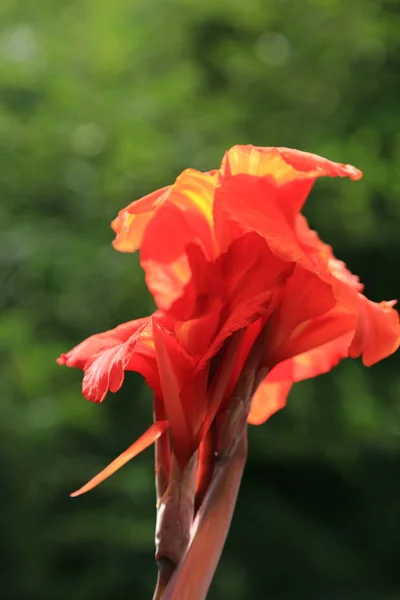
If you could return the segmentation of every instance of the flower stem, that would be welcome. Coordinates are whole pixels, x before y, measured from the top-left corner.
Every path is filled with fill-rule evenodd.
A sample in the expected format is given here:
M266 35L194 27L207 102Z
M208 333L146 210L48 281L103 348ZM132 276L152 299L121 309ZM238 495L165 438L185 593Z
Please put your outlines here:
M168 485L171 463L171 457L169 436L168 431L165 431L160 438L155 441L155 478L156 488L157 504L164 493ZM154 396L153 403L154 422L166 420L166 412L162 402L157 396Z
M156 541L156 559L159 573L153 600L157 600L162 597L163 592L176 567L183 557L189 544L191 528L194 516L195 483L197 466L197 454L196 452L182 473L174 456L172 455L168 486L158 502L157 506Z
M221 554L228 533L234 510L247 455L247 432L245 428L229 460L220 462L216 465L212 481L193 525L191 543L185 556L175 572L164 592L161 600L204 600L206 596Z

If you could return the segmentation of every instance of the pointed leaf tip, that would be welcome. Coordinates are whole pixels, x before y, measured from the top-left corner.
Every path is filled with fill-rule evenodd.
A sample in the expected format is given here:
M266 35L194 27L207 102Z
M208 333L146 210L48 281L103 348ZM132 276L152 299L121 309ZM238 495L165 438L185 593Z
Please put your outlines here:
M110 476L153 443L165 432L169 425L169 421L158 421L150 426L143 435L139 437L136 441L114 460L104 469L83 486L74 492L70 494L70 497L76 497L89 491L98 485Z

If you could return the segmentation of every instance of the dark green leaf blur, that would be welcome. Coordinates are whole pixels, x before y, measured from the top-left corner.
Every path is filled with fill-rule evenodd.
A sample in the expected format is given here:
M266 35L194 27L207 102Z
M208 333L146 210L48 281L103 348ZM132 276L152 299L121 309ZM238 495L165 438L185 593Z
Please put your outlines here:
M128 202L170 182L188 165L203 170L217 167L225 149L236 143L295 147L355 165L365 172L362 181L319 180L305 209L311 224L366 285L366 292L373 300L400 298L400 0L40 0L24 2L0 0L0 22L0 595L5 600L75 600L150 599L154 585L153 542L155 515L152 450L148 450L93 492L74 500L67 496L134 441L151 421L151 397L138 374L128 374L123 390L100 405L89 404L80 394L82 372L55 365L56 357L88 336L153 310L136 255L124 255L112 250L110 220ZM345 361L330 374L296 386L287 408L262 427L250 429L250 456L230 536L209 596L210 600L392 600L400 599L400 382L398 357L366 370L359 361Z

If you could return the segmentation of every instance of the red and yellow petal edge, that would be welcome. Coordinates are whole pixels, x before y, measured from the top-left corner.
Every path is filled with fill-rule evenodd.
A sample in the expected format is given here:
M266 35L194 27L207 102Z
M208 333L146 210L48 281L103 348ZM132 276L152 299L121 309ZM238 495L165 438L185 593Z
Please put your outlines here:
M83 486L76 491L70 494L71 497L76 497L89 491L97 486L123 466L133 458L147 448L159 438L165 432L169 425L169 421L159 421L151 425L142 436L141 436L130 446L104 469Z
M315 178L320 176L341 177L347 176L354 181L362 178L362 172L351 165L338 163L312 153L284 147L262 147L250 145L235 145L225 153L220 170L223 175L233 175L244 173L261 177L271 175L275 177L279 185L287 183L292 180L304 177L310 177Z

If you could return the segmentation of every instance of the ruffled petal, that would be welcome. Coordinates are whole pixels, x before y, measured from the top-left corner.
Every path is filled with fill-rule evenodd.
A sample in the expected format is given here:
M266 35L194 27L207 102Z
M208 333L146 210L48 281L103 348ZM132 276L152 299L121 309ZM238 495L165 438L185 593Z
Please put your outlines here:
M297 262L306 268L313 269L312 263L298 241L292 225L279 204L278 191L271 177L265 179L246 174L240 174L224 178L215 193L215 214L221 219L221 211L225 214L225 218L233 220L241 226L244 230L256 232L265 240L273 253L280 258L289 262Z
M135 252L141 245L144 233L155 212L160 205L168 198L171 187L170 185L149 194L139 200L135 201L120 211L117 217L112 221L111 226L116 234L113 245L116 250L123 252Z
M187 224L201 243L206 253L211 256L215 249L215 244L213 226L213 206L215 189L218 182L218 173L215 171L203 173L193 169L186 169L177 179L172 189L169 201L175 205L183 214Z
M267 378L265 378L258 387L253 397L249 414L247 419L249 424L258 425L263 423L275 413L286 405L286 400L292 386L291 381L273 382L269 382Z
M70 494L71 497L75 497L83 494L91 490L113 474L119 469L161 437L169 425L168 421L160 421L151 425L142 436L113 461L104 469L87 483L76 491Z
M61 355L57 360L58 364L83 369L85 365L89 360L93 360L96 355L101 352L126 342L134 333L148 322L148 317L146 317L124 323L113 329L93 335L88 338L67 353Z
M115 393L121 388L126 370L136 370L146 377L147 381L151 383L154 391L158 393L158 387L155 383L157 379L156 364L153 347L148 342L147 337L141 341L141 335L146 327L150 327L149 320L124 342L115 345L97 353L95 357L87 362L84 367L85 372L82 385L83 395L89 400L95 402L102 402L109 391Z
M141 263L146 273L146 282L159 308L163 310L169 310L175 301L181 297L184 289L192 277L198 276L200 273L193 273L193 266L188 251L188 245L197 246L200 253L206 260L213 261L217 253L216 243L213 228L212 208L216 178L208 174L204 174L191 170L186 170L177 180L172 189L168 200L157 212L148 227L142 243L141 254Z
M255 233L250 232L235 240L223 254L214 262L207 261L200 248L192 244L187 247L187 254L191 272L191 278L184 290L180 299L172 306L171 311L177 321L175 325L175 333L188 352L194 356L202 356L202 361L207 360L217 352L226 338L234 332L247 326L268 312L275 293L284 286L286 279L293 273L294 263L287 263L273 254L263 239Z
M236 145L227 151L223 159L220 170L223 175L233 175L244 173L260 177L273 176L279 186L302 177L317 177L321 176L340 177L349 177L355 180L362 178L361 171L352 166L334 162L317 155L299 150L281 147L258 147L251 145Z
M210 244L211 232L210 226L212 218L212 192L217 180L216 171L201 173L192 169L187 169L180 175L172 186L167 186L149 194L139 200L135 201L120 211L117 217L113 220L111 225L116 234L113 244L114 248L123 252L133 252L140 248L147 228L157 213L159 208L167 202L175 205L185 216L187 222L206 243Z
M57 363L83 369L85 373L83 378L82 391L87 399L96 402L102 402L108 391L116 392L123 383L125 370L137 371L144 376L148 384L156 393L160 393L160 387L154 348L151 332L151 318L147 317L122 324L114 329L92 336L74 348L70 352L63 354L57 359ZM159 318L163 316L155 313Z
M283 292L279 307L272 315L269 326L269 342L266 354L266 365L270 368L285 359L308 350L325 342L329 341L329 336L334 337L345 331L336 334L334 327L327 331L327 324L330 328L330 320L326 323L326 317L335 306L336 300L331 286L320 279L317 275L297 266L293 274L288 280ZM351 326L346 322L346 328Z
M220 328L205 356L209 357L217 351L225 339L234 332L250 325L262 316L266 317L272 306L275 296L289 281L295 267L295 263L285 261L275 255L262 238L253 232L248 232L231 244L227 252L220 256L219 265L225 300L225 311L220 311L224 318L221 322ZM209 293L213 293L212 288Z
M293 149L268 147L256 147L251 145L243 146L237 145L228 150L224 157L220 170L222 177L226 177L245 174L259 178L270 179L273 185L277 190L277 200L279 206L289 222L293 221L294 216L301 210L316 178L321 176L340 177L348 177L355 180L362 176L362 172L350 165L346 165L334 162L317 155ZM264 203L269 206L270 200L267 196Z
M271 370L267 377L268 382L278 382L287 381L296 382L315 377L330 371L333 368L342 360L348 357L348 349L353 335L352 330L308 351L297 355L280 363Z
M298 241L308 256L318 272L323 275L324 271L328 273L352 288L358 292L362 291L364 286L360 281L358 277L349 271L344 262L339 260L334 256L332 247L322 241L314 230L311 230L306 219L302 214L297 214L295 221L295 230Z
M287 398L293 383L320 375L329 371L348 355L348 348L351 341L352 332L343 335L309 351L291 358L280 363L266 376L258 388L253 398L248 422L255 425L263 423L274 413L285 406Z
M202 362L208 360L215 352L227 335L221 329L221 325L224 306L222 299L217 296L208 298L209 309L199 316L196 316L187 320L176 320L174 328L175 334L179 341L188 353L194 357L202 357ZM186 300L184 295L183 300Z
M350 356L354 358L362 355L362 359L365 366L370 366L392 354L399 348L400 340L400 329L399 314L393 307L396 301L376 303L359 294L359 312L357 326L354 338L350 347L349 352Z

